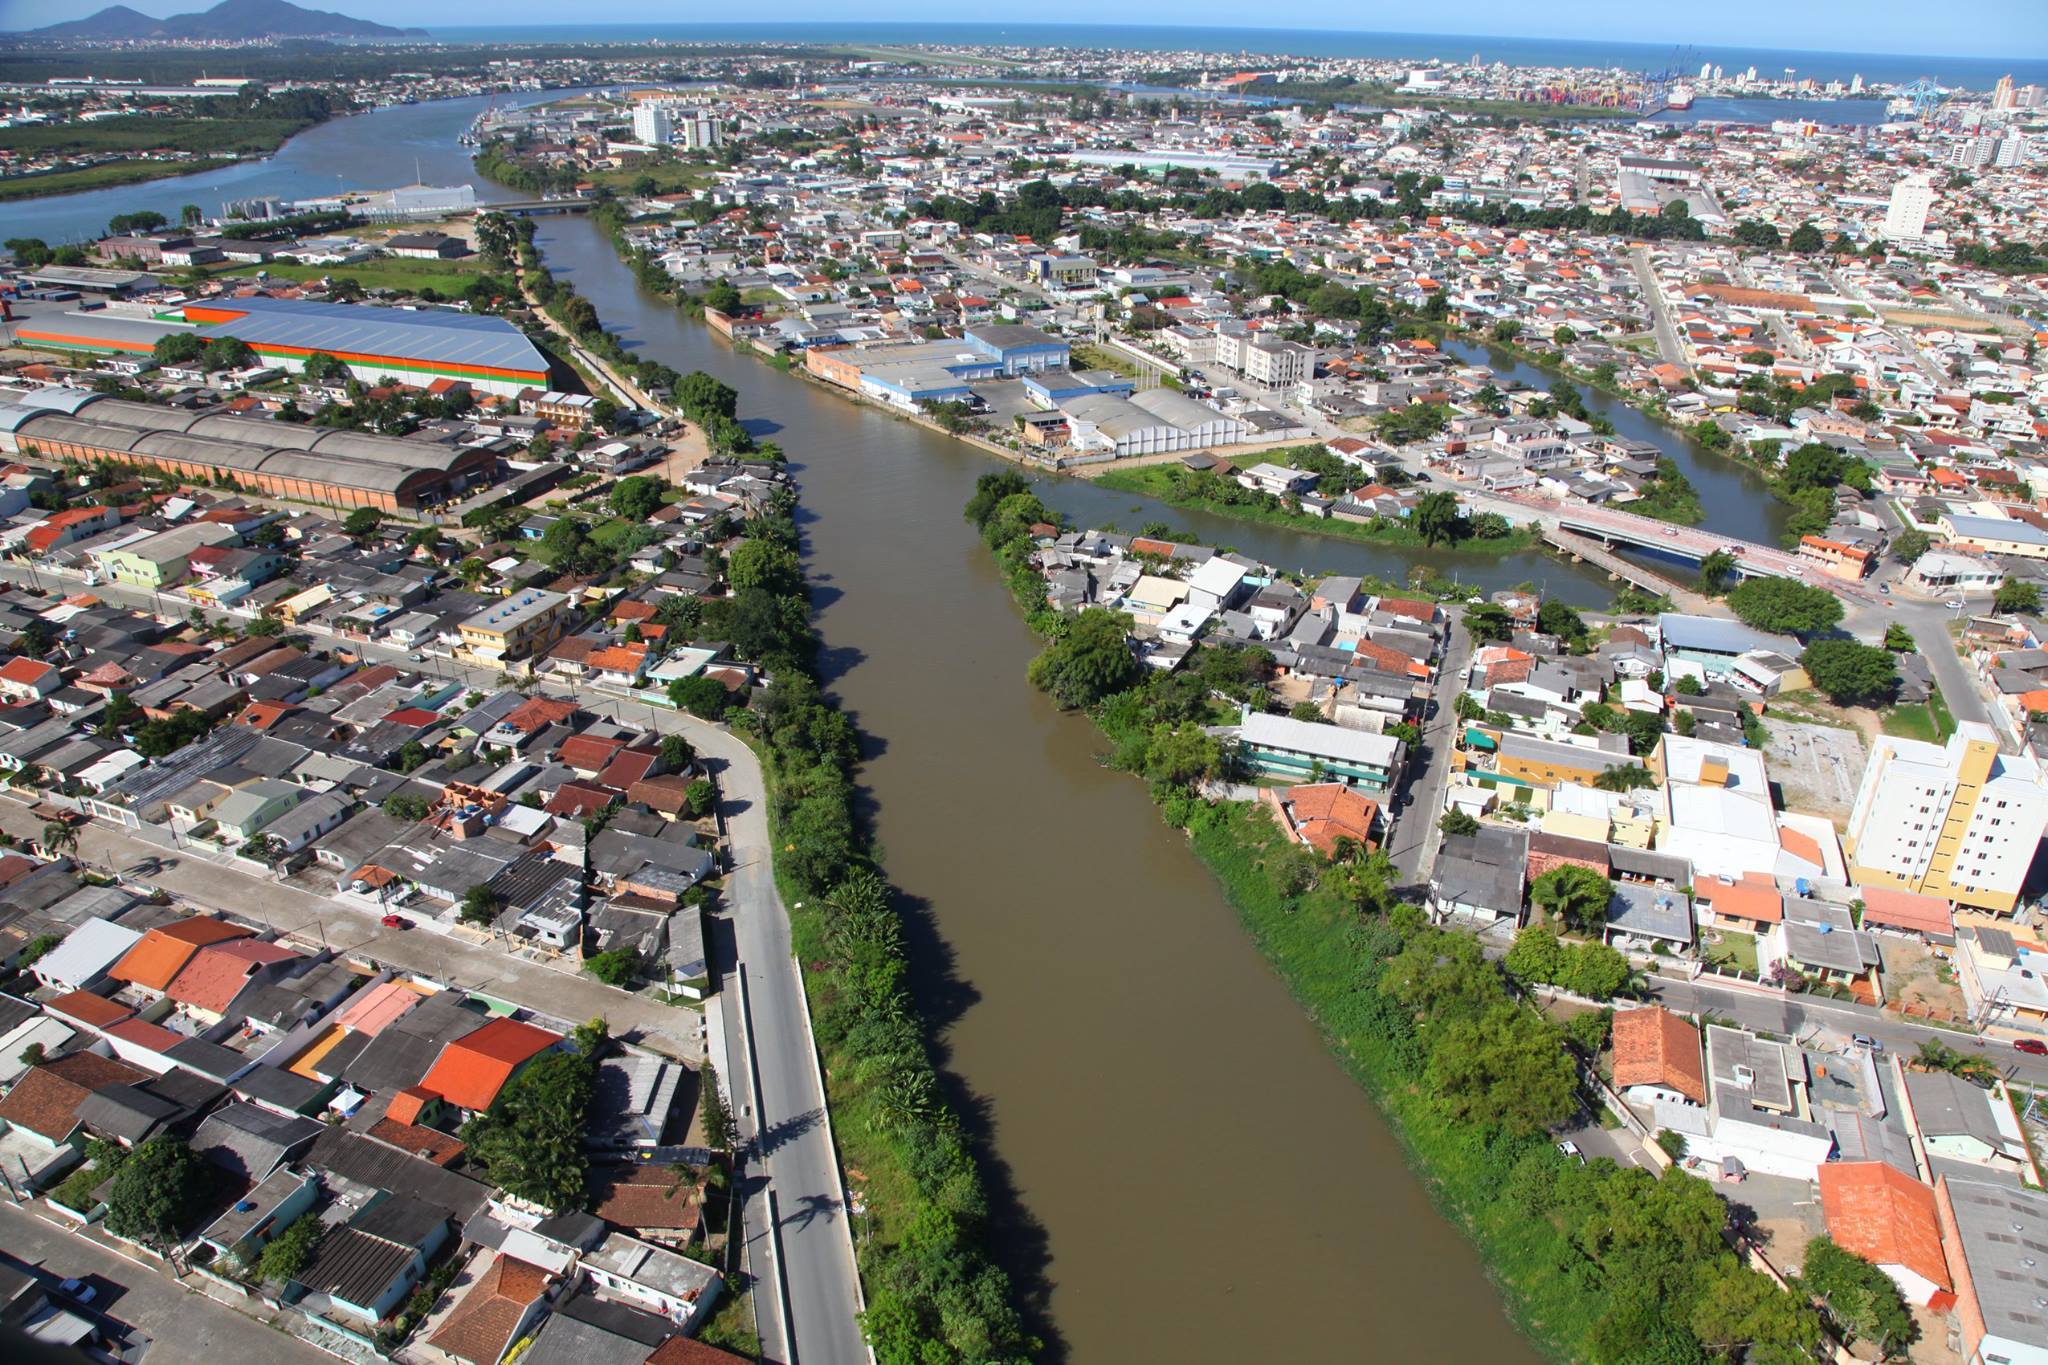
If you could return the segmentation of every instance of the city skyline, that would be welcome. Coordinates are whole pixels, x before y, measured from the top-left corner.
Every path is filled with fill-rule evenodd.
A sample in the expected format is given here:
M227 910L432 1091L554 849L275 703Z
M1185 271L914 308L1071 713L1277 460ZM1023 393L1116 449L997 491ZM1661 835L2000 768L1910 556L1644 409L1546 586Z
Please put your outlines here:
M1216 3L1134 5L1112 23L1101 22L1099 9L1075 0L1053 0L1034 11L1029 24L1118 28L1145 27L1365 34L1742 47L1845 54L1953 56L1980 59L2048 55L2048 8L2018 0L1957 0L1947 7L1940 35L1925 32L1924 11L1904 4L1825 0L1791 9L1762 0L1729 0L1711 11L1653 14L1623 0L1580 0L1559 13L1534 14L1513 0L1473 0L1453 20L1431 13L1425 21L1404 23L1400 14L1373 15L1370 23L1333 25L1317 11L1272 11L1255 26L1232 22L1242 11ZM647 24L681 29L695 26L652 13L634 0L580 6L573 21L546 0L507 0L491 11L492 24L562 27ZM396 0L314 0L307 7L395 25L448 29L476 28L477 14L467 7ZM0 0L0 31L28 29L85 17L107 6L104 0ZM897 0L884 11L861 16L864 23L974 23L938 0ZM844 11L815 0L793 0L762 25L847 24ZM209 8L202 0L141 0L130 7L158 17ZM993 43L1006 25L989 22Z

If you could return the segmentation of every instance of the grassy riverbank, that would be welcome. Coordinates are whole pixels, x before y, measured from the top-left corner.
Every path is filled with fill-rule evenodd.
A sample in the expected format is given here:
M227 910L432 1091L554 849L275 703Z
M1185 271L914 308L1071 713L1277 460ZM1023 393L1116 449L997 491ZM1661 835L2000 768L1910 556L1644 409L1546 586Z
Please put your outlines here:
M80 168L33 173L0 179L0 202L76 193L206 172L233 164L235 158L204 158L175 161L139 158L118 160Z
M1173 506L1259 524L1393 548L1434 549L1483 556L1503 556L1527 552L1540 544L1537 536L1526 528L1514 528L1494 537L1471 535L1432 547L1414 527L1402 521L1383 519L1364 524L1291 512L1276 498L1238 503L1225 503L1190 494L1175 465L1156 465L1110 471L1093 479L1097 486L1115 491L1156 498Z

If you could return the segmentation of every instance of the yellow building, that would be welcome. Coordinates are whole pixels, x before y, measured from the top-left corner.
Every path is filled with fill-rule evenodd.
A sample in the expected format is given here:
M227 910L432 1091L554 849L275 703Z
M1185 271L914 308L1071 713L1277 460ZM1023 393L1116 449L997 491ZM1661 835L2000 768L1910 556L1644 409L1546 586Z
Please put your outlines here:
M455 656L463 662L496 667L524 659L547 648L563 635L571 618L565 593L528 589L489 606L459 624L460 645Z
M1853 881L1950 899L1958 905L2004 913L2012 912L2048 822L2048 784L2039 765L2025 756L2000 754L1995 734L1983 723L1963 722L1944 745L1880 736L1865 770L1844 841Z

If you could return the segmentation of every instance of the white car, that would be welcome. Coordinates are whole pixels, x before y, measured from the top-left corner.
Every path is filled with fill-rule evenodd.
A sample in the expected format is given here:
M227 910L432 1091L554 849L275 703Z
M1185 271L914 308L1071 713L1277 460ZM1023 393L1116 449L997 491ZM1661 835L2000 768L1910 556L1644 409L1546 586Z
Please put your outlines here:
M1575 1142L1567 1139L1559 1142L1556 1147L1562 1155L1578 1164L1585 1165L1585 1158L1583 1152Z
M1944 607L1952 611L1961 611L1966 604L1960 599L1953 599L1943 603Z

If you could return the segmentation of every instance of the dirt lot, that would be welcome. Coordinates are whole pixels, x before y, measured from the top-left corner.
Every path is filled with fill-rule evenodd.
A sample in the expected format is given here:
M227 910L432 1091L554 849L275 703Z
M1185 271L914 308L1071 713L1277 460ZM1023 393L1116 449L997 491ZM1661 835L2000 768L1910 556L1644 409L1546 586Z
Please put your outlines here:
M1966 1006L1962 993L1953 976L1926 945L1889 934L1873 935L1878 945L1887 998L1890 1003L1909 1015L1929 1015L1960 1020L1966 1016ZM1940 978L1945 972L1949 979L1945 982Z
M1839 824L1848 819L1866 762L1866 748L1860 735L1855 731L1788 720L1774 714L1765 717L1769 740L1766 751L1769 776L1781 789L1785 808L1830 819Z

